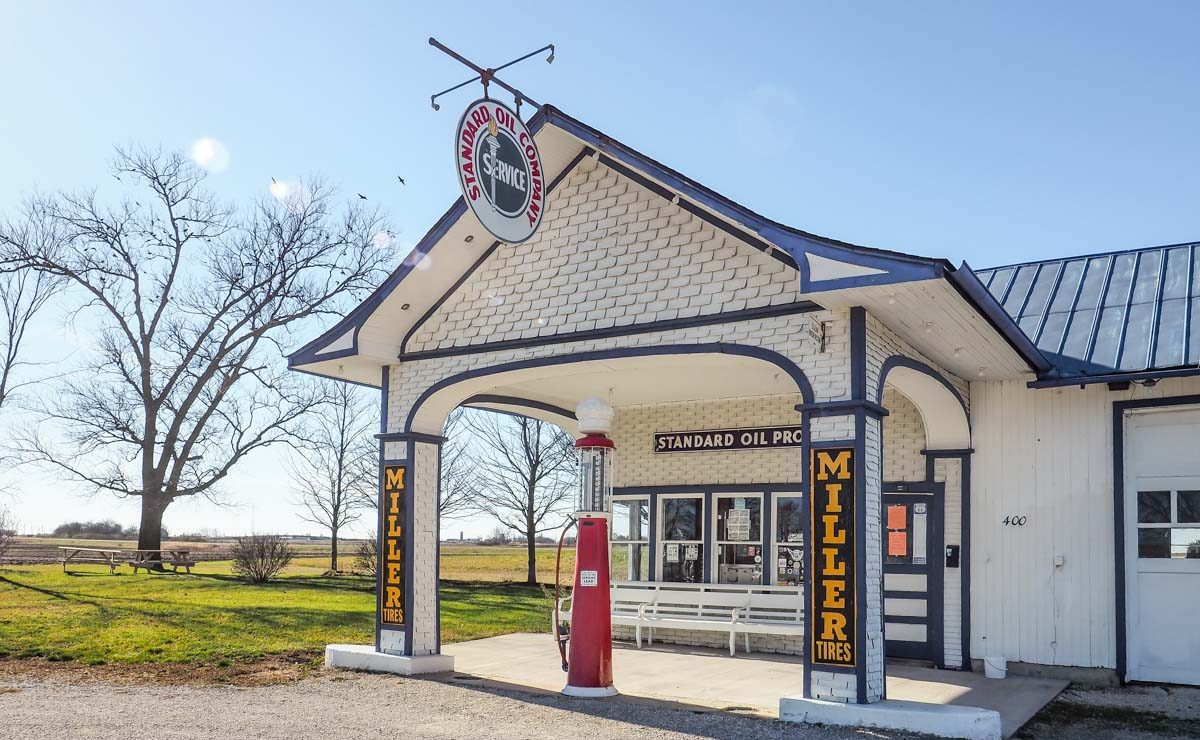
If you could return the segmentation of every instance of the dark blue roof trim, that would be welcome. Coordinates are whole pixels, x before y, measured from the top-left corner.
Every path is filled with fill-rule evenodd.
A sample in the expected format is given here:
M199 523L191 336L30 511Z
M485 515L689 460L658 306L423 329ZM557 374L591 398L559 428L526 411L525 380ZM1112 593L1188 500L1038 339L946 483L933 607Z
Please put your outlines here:
M699 315L685 318L667 319L641 323L617 325L600 329L584 330L473 344L449 346L398 355L397 359L405 361L474 354L549 345L558 345L583 341L666 331L815 312L822 310L820 306L808 300L735 311Z
M331 353L319 354L320 349L353 328L354 334L351 354L356 354L358 349L358 331L374 311L432 249L468 209L461 194L443 215L418 243L397 269L364 301L332 327L287 357L289 368L334 358ZM531 133L536 134L547 121L544 110L539 110L527 124Z
M968 268L955 271L948 261L860 246L812 234L769 220L546 104L530 119L529 128L535 134L547 123L552 123L602 154L610 165L618 163L636 169L690 200L678 200L682 207L714 224L705 209L715 212L736 226L725 230L745 240L737 226L742 226L787 252L799 271L803 293L948 277L970 303L974 304L1039 374L1050 370L1047 363ZM358 352L358 330L371 314L467 210L460 196L394 273L364 302L315 340L288 357L290 368ZM819 281L811 281L807 254L880 270L880 274ZM350 330L354 331L352 350L345 354L319 353L320 349ZM750 240L758 248L765 246Z
M1095 384L1147 380L1155 380L1179 377L1200 376L1200 367L1190 366L1178 368L1145 370L1138 372L1119 372L1106 375L1080 376L1073 376L1039 379L1026 384L1031 388L1046 388L1090 385Z
M880 284L941 276L938 268L949 268L949 262L847 243L812 234L780 224L752 211L664 165L634 150L548 105L543 107L550 123L570 133L602 153L639 170L700 205L752 230L768 242L779 246L788 252L801 270L802 281L807 280L807 261L803 256L810 252L835 260L850 262L895 273L891 280L882 274L853 279L865 284ZM818 283L813 290L827 290L850 285L826 285ZM809 291L802 282L802 290Z
M540 410L574 420L578 419L575 413L565 408L541 401L510 396L491 394L478 394L465 400L461 405L468 406L480 404L492 404L525 407ZM485 409L495 411L495 409Z
M1186 243L1042 261L982 271L978 274L994 295L1006 288L1003 283L1023 270L1041 275L1053 270L1056 277L1044 300L1028 301L1019 308L1008 302L1003 305L1055 367L1053 372L1034 383L1034 388L1191 374L1200 363L1200 287L1195 283L1200 256L1200 244Z
M501 245L501 241L494 241L480 256L422 316L413 325L402 339L400 347L400 355L405 353L409 341L416 333L436 312L479 268ZM546 187L547 198L557 187L578 165L585 158L595 152L589 147L584 147Z
M983 313L984 317L1010 344L1039 375L1050 371L1052 367L1034 344L1022 333L1017 325L994 298L965 261L959 269L948 273L949 282L961 291L964 297Z
M505 373L517 370L616 358L674 355L707 354L725 354L757 358L776 365L789 375L796 384L803 402L811 404L813 397L812 387L803 371L794 361L774 351L755 346L716 342L714 343L646 346L596 350L533 358L471 369L438 381L426 389L411 406L404 427L410 430L421 407L428 399L441 390L469 379Z

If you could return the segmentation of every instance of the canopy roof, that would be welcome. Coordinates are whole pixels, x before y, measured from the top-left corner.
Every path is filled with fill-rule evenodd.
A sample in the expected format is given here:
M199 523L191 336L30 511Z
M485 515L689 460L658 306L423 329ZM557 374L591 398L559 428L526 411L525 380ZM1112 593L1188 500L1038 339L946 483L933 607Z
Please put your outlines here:
M748 245L767 253L797 270L802 297L828 309L862 304L892 329L938 363L965 378L1055 377L1055 369L966 263L957 268L944 260L855 245L802 231L764 217L548 105L541 108L529 122L542 156L549 206L553 208L554 188L586 157L594 157L612 169ZM490 253L486 247L494 241L459 197L391 276L371 296L326 332L289 356L289 366L294 370L375 386L381 385L381 368L405 360L405 340Z

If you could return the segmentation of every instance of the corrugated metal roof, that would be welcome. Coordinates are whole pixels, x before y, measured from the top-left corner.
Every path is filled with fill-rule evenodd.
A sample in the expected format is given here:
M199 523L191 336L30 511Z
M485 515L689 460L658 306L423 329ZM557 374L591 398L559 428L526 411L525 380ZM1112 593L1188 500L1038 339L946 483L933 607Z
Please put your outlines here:
M978 277L1062 376L1105 375L1171 369L1200 365L1200 245L1191 243L1028 263L977 271Z

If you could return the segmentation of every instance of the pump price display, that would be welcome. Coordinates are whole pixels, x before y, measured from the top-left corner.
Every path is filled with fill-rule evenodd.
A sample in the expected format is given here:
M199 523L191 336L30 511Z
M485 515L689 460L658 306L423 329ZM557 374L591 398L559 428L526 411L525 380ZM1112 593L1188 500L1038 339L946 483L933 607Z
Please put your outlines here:
M382 582L380 590L380 623L401 627L405 623L404 602L404 527L406 506L405 465L389 465L384 468L381 509L382 522L380 530L382 534L380 555L381 561L380 576Z
M811 622L809 652L811 663L853 668L856 663L854 560L855 533L854 528L854 452L852 448L813 449L812 457L811 548Z

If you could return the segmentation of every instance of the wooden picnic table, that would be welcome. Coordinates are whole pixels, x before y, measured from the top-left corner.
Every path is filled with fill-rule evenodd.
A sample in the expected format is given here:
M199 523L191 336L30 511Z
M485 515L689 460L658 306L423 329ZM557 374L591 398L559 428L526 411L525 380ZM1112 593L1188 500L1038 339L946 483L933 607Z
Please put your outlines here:
M165 549L139 549L128 551L133 555L128 564L133 568L135 575L140 568L149 571L169 564L176 573L182 566L188 574L196 561L190 557L190 549L167 548Z
M85 562L107 564L110 570L110 574L114 574L119 563L117 557L129 551L118 549L75 546L58 546L59 550L63 551L62 565L64 573L68 571L68 563L73 562L80 563Z

